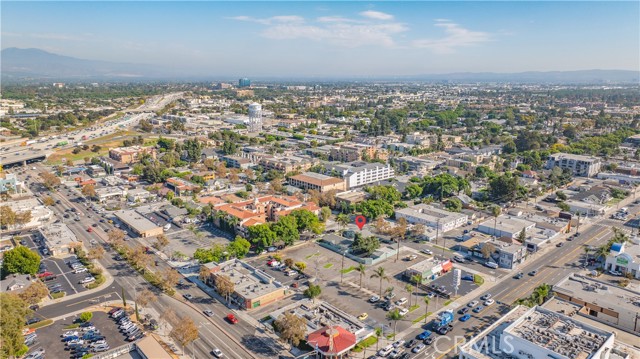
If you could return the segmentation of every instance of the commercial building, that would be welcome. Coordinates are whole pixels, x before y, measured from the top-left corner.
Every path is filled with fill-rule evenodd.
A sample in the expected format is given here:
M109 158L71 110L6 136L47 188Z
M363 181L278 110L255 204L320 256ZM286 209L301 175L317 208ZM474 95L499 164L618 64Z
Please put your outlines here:
M357 162L352 162L346 164L327 167L325 174L331 174L334 170L340 177L345 179L347 185L347 189L364 186L369 184L373 184L395 177L395 170L388 164L375 163Z
M305 172L305 173L289 177L288 181L290 185L307 190L316 190L322 193L333 190L344 191L346 188L345 180L312 172Z
M262 270L254 267L245 262L238 259L233 259L219 264L211 263L205 265L209 272L209 278L205 281L209 285L215 287L216 278L220 276L224 276L234 284L234 292L231 296L230 300L238 305L242 308L249 310L264 306L284 298L287 294L287 287L278 282L274 277Z
M592 319L640 336L640 292L617 286L588 277L576 274L570 274L555 285L553 289L557 297L564 300L581 306L580 314Z
M148 219L141 214L134 210L120 210L115 212L115 216L129 229L141 237L149 237L156 236L163 233L163 228L157 225L153 222Z
M181 195L190 194L200 189L200 186L194 183L178 177L171 177L166 180L165 185L170 189L176 193L177 195Z
M570 170L574 176L592 177L597 175L601 168L601 162L600 158L595 157L562 153L557 153L549 156L546 165L547 169L550 169L554 167L558 167Z
M477 229L479 232L498 237L517 238L521 231L525 229L525 233L533 229L536 225L536 223L509 215L501 215L494 219L489 219L479 224Z
M127 199L131 202L143 202L150 198L154 196L152 193L142 188L136 188L127 191Z
M9 173L0 173L0 193L22 193L24 190L24 183L17 178L16 174L12 173L8 174Z
M23 198L19 199L14 199L2 203L2 206L8 206L16 215L16 224L8 226L10 230L21 229L25 229L39 227L50 221L53 217L53 212L48 207L44 205L36 198ZM24 221L20 221L20 219L24 219Z
M503 241L499 239L490 239L490 240L480 243L472 248L472 254L478 257L483 257L482 247L489 244L495 248L495 252L491 253L491 257L501 268L514 269L525 261L527 254L527 247L514 240L510 240L510 242Z
M52 256L63 256L71 253L74 244L82 244L82 242L77 240L77 238L74 233L70 230L66 224L62 223L53 223L49 225L39 228L39 232L44 240L46 248L49 250Z
M307 335L307 343L317 351L321 358L350 358L349 351L355 347L356 343L356 335L337 325L326 327L324 327Z
M405 218L410 224L423 224L423 225L435 228L444 233L459 227L465 225L468 220L467 214L451 212L425 204L419 204L413 206L397 210L395 215L396 219Z
M620 272L624 274L630 273L633 278L640 279L640 241L637 236L634 236L631 243L614 243L611 248L610 252L607 256L605 262L605 270Z
M583 202L584 201L568 200L564 202L569 206L569 212L586 216L599 216L604 215L606 211L609 207L603 204Z
M597 359L620 358L613 355L615 336L613 332L604 330L559 313L538 306L531 308L523 306L517 306L469 341L459 347L459 359L501 359L505 358L526 359L554 358L559 359Z
M250 87L251 85L251 80L247 78L240 78L238 81L238 87L241 88Z
M126 164L139 162L140 158L143 154L148 154L151 158L156 159L156 149L152 147L130 146L132 147L126 147L114 148L109 150L109 157L114 160Z
M415 276L421 276L423 280L423 283L430 281L450 271L453 267L453 263L448 259L443 261L437 260L434 258L428 258L411 266L404 271L403 275L408 279L410 279Z
M122 186L118 186L114 187L101 187L96 189L96 196L99 202L104 202L111 199L117 199L124 198L127 194L127 189Z
M281 172L285 174L290 172L299 171L305 171L315 165L318 161L314 159L300 157L294 156L290 156L286 157L263 157L258 163L263 167L265 171L273 170Z
M254 165L250 159L245 158L238 156L232 155L228 155L230 156L226 156L222 157L222 160L224 160L228 168L233 168L247 169L254 166Z

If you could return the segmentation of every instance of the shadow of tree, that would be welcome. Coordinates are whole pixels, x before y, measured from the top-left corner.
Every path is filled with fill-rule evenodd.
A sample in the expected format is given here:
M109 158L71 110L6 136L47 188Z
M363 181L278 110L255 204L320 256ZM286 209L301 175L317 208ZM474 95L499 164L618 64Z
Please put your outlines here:
M260 338L253 335L246 335L241 338L241 344L253 352L259 354L267 356L275 356L284 349L281 343L273 338L265 337Z

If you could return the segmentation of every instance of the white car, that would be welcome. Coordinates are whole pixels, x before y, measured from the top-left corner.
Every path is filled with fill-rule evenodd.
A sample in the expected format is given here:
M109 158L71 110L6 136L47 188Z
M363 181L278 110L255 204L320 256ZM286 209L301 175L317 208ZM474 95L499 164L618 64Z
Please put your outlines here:
M486 306L489 306L495 303L496 302L492 299L490 299L488 300L483 303L485 307Z
M224 355L218 348L214 348L212 351L212 354L217 358L223 358L224 356Z
M86 277L80 281L80 284L87 284L95 281L95 278L91 276L92 277Z
M394 303L396 304L394 305L399 306L403 305L408 302L407 298L403 297L401 298Z
M394 348L396 348L400 347L405 344L405 340L401 340L403 339L397 341L392 344Z
M75 269L74 273L77 274L83 273L87 272L87 268L85 267L80 267L76 269Z
M68 331L64 333L60 336L64 338L72 336L78 336L78 332L76 331Z
M624 274L622 273L614 270L610 270L609 273L610 274L614 276L621 276Z
M471 308L476 306L480 303L479 302L474 300L474 301L471 302L466 305Z
M421 250L421 252L428 255L432 255L434 253L430 250L425 248Z
M380 301L380 297L376 295L372 296L369 300L370 303L375 303Z
M399 314L402 316L404 316L408 314L409 312L410 311L406 308L401 308L403 309L399 310Z
M378 356L385 357L389 355L393 350L395 348L391 345L389 345L384 348L380 349L377 354Z

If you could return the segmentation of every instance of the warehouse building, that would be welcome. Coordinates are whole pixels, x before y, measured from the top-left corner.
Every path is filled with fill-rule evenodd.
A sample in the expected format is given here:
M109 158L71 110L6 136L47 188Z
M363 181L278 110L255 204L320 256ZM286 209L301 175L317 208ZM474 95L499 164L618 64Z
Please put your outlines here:
M150 237L159 235L163 233L163 228L157 225L153 222L148 219L141 214L134 210L121 210L116 212L115 211L115 216L130 230L136 234L141 237Z

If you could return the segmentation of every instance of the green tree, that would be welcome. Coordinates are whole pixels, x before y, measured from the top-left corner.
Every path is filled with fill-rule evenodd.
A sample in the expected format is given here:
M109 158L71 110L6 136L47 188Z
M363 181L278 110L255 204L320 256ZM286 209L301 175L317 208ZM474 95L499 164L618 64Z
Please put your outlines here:
M322 222L326 222L330 217L332 213L330 208L325 206L321 208L321 216Z
M566 212L570 211L570 207L567 203L563 202L558 202L560 203L557 203L558 208L562 209L561 210Z
M79 319L83 322L89 322L92 318L93 317L93 313L91 312L83 312L82 314L81 312Z
M25 246L18 246L4 253L2 268L2 277L14 273L30 274L34 275L39 270L40 260L40 256Z
M381 216L385 215L391 217L394 213L394 209L393 205L383 200L368 200L360 202L356 206L356 210L369 219L374 220Z
M512 201L516 199L518 195L518 177L508 172L500 176L494 178L489 181L489 193L492 199L498 201L505 202Z
M296 218L297 227L299 232L310 231L320 235L324 230L324 226L319 220L317 215L310 211L305 209L299 209L292 211L290 215Z
M450 198L446 200L445 205L445 206L448 211L455 212L460 212L462 209L463 205L461 200L457 198Z
M424 297L425 309L425 314L424 323L426 324L427 322L428 312L429 314L428 309L430 302L430 298L428 297Z
M277 237L276 233L272 230L270 224L262 224L254 225L248 228L248 234L250 241L260 248L266 248L273 245Z
M363 253L367 256L369 256L373 253L380 247L380 243L378 238L374 236L364 237L360 233L356 233L356 235L351 247L353 250L359 253Z
M393 336L395 340L395 338L397 329L397 323L402 319L402 315L399 313L399 309L396 308L388 313L386 318L394 322L394 332Z
M306 270L307 264L305 262L299 261L301 262L295 262L294 265L300 272L304 272L305 268Z
M382 296L382 282L385 281L389 281L389 277L387 276L386 271L383 267L379 267L374 270L374 271L370 278L375 278L379 279L379 294L381 298Z
M282 314L273 324L281 339L289 343L294 346L298 346L305 337L307 328L306 321L304 318L293 313L287 313Z
M517 239L521 244L524 244L526 240L526 232L524 227L520 232Z
M343 213L341 213L336 216L336 221L343 229L347 227L350 222L350 217L347 215Z
M25 325L25 319L30 311L26 303L16 295L12 293L3 293L0 293L0 319L0 337L2 344L0 347L0 353L2 358L13 358L24 355L26 353L22 331Z
M315 285L310 283L309 286L303 293L306 297L310 299L314 302L316 297L320 296L320 295L322 291L320 286L319 285Z
M408 185L405 189L405 197L409 199L413 199L417 198L421 195L423 190L421 186L417 184L414 184L416 183Z
M234 240L227 245L227 251L231 254L237 258L241 259L245 257L249 252L251 244L249 241L242 237L236 236Z
M290 215L279 217L277 222L271 225L271 229L275 232L276 236L286 244L284 245L292 245L295 241L299 239L299 235L297 219L294 215Z
M562 201L566 201L568 198L566 194L564 192L560 191L556 191L555 193L558 199Z

